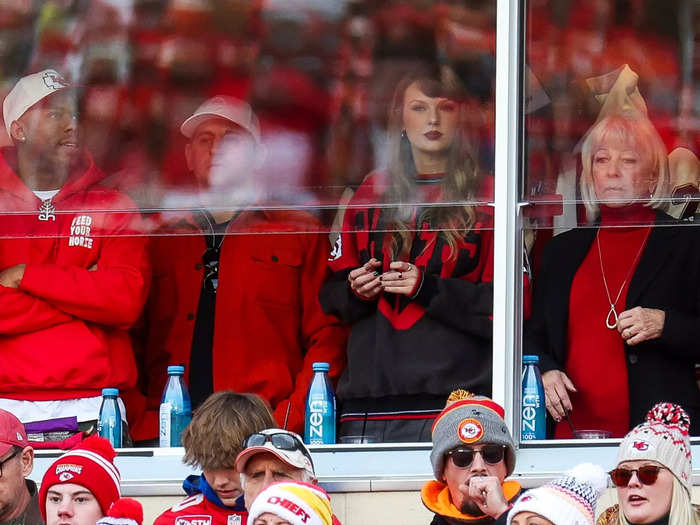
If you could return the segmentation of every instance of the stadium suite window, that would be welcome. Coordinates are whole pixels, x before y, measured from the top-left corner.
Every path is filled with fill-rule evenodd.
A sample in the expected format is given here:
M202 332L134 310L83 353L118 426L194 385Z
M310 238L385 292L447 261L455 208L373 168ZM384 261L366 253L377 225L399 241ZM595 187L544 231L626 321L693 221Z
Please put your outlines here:
M63 80L81 85L69 122L80 124L82 143L90 158L77 157L76 164L92 163L104 173L99 185L129 197L117 203L134 218L127 229L109 232L110 236L141 234L150 237L153 279L145 319L176 317L172 331L154 332L149 324L134 336L148 351L138 357L142 387L152 417L162 390L165 362L184 362L195 376L196 393L206 392L217 381L216 320L212 304L226 295L229 250L250 255L250 267L240 266L240 274L266 284L256 288L254 304L274 311L284 327L260 331L274 338L279 331L300 329L308 341L334 340L335 351L318 358L337 362L345 342L330 321L318 321L312 326L294 326L294 308L312 303L320 281L296 289L292 283L310 273L319 276L343 226L344 206L369 174L376 188L361 204L393 213L385 216L390 239L400 241L423 235L441 243L427 262L415 261L426 238L414 244L410 273L430 264L432 272L441 272L441 250L468 244L445 271L458 277L471 272L476 280L489 281L492 231L489 206L493 199L493 146L496 2L310 3L292 8L277 2L242 4L235 10L218 3L121 2L40 4L14 3L0 7L3 47L20 51L2 56L4 94L28 72L57 70L40 77L47 87L63 87ZM397 110L428 115L427 122L404 126L387 109L401 79L412 70L425 70L434 82L414 85L420 107L410 108L401 100ZM112 217L114 206L92 203L94 214L83 214L70 223L71 248L90 250L102 235L100 217ZM28 212L61 222L61 197L40 193L41 209ZM303 387L273 394L278 399L293 399L289 422L300 430ZM139 443L154 438L154 418L139 415L130 428ZM434 146L457 157L460 170L431 165L429 151ZM469 386L483 394L490 391L488 358ZM214 349L210 360L192 361L192 339ZM472 238L460 239L446 228L452 219L470 226ZM398 154L409 191L386 175L397 165L391 157ZM430 410L441 406L450 386L432 387ZM174 286L201 280L205 286L182 296L174 293ZM417 367L406 372L407 383L421 384ZM475 336L488 340L488 319L483 319ZM288 402L273 407L279 421L286 419ZM163 356L150 353L164 344L175 345ZM455 182L466 182L460 191L443 191ZM303 266L312 255L316 263L312 273ZM473 245L480 247L477 255L465 257ZM99 272L101 264L92 261L86 267ZM7 136L2 139L7 146L20 138ZM230 303L215 312L232 313ZM410 210L419 210L419 220L412 220ZM490 303L488 292L479 301ZM225 97L247 101L248 106Z
M482 175L471 194L457 195L454 201L469 201L485 208L494 201L493 176L495 172L496 38L497 9L508 9L508 4L475 0L456 2L356 2L291 11L275 3L232 10L220 6L151 2L126 7L120 3L66 3L54 9L18 3L2 7L5 48L21 50L2 57L3 78L16 80L26 73L52 67L84 86L80 115L85 147L106 176L101 183L128 195L143 212L142 231L151 234L165 211L179 212L206 207L215 213L201 216L201 227L211 233L213 254L224 231L250 243L246 249L271 267L282 262L286 270L299 268L300 252L281 240L301 231L320 254L325 246L330 254L344 224L342 212L368 173L386 173L393 152L413 154L409 137L391 133L391 97L404 73L423 63L448 65L465 92L459 103L466 107L463 136ZM681 0L672 3L640 0L630 17L623 1L594 6L579 2L542 1L525 3L525 42L523 71L524 166L518 189L524 207L521 231L535 288L544 249L552 236L583 224L586 211L579 183L585 162L580 162L582 141L593 124L627 107L646 114L667 150L668 182L654 198L666 204L668 213L692 229L696 213L698 128L697 65L692 59L699 7ZM260 140L251 132L253 156L236 133L211 134L218 156L205 180L196 178L195 154L186 155L188 138L179 127L206 100L204 94L237 96L250 102L257 119L239 119L238 127L250 131L259 128ZM263 236L284 252L263 254L248 230L217 229L252 204L254 209L278 214ZM193 270L219 282L213 259L201 260L207 246L185 246ZM410 195L409 204L441 211L429 179L420 179L420 191ZM601 289L603 324L623 280L612 266L607 274L610 302ZM391 205L397 192L377 191L368 200L370 204ZM504 383L513 364L509 360L493 371L494 383ZM193 241L191 232L176 229L157 232ZM628 370L643 365L634 351L625 354ZM646 227L644 213L631 215L629 227ZM196 305L183 312L183 323L195 324ZM683 375L686 390L673 395L688 397L688 367L672 373ZM392 188L390 181L374 177L378 189ZM650 237L627 240L636 246L656 241ZM234 164L249 177L232 178ZM84 248L89 236L79 234L77 248ZM623 266L645 263L642 249L639 261L629 260ZM674 289L691 289L691 283L673 284ZM638 418L640 409L630 407L630 418ZM159 397L158 380L149 395ZM83 27L80 37L66 28ZM272 306L283 310L290 305L273 302ZM271 287L265 298L280 296ZM608 252L603 238L601 261ZM80 232L90 227L81 219ZM526 286L524 311L529 309ZM516 52L515 37L508 52ZM627 309L615 303L617 314ZM493 226L483 226L488 237ZM13 81L2 85L7 93Z
M522 233L535 292L529 319L524 322L522 353L539 353L546 382L568 392L553 401L572 408L569 419L575 430L602 429L612 437L620 437L643 419L648 409L657 401L669 399L689 408L692 421L700 417L694 410L699 398L695 367L700 358L694 339L674 340L676 329L685 330L696 320L699 284L685 268L695 266L699 175L697 112L698 68L691 58L697 41L698 6L693 3L642 1L632 16L621 1L601 5L561 2L530 2L526 4L524 83L524 164L519 197L524 204ZM574 438L563 408L555 412L562 422L550 427L550 435L559 438ZM650 384L644 377L651 366L660 382ZM675 325L680 314L690 325ZM700 429L695 423L690 432L695 436ZM650 322L643 328L640 324L642 317ZM555 287L567 293L553 294Z

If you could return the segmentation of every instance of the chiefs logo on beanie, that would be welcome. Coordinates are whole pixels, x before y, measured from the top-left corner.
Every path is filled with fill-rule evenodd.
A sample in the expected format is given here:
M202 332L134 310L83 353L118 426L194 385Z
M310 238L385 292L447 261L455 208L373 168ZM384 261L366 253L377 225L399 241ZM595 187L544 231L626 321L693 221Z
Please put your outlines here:
M48 490L54 485L71 483L85 487L92 493L97 500L105 515L112 504L120 498L120 475L114 463L116 453L108 440L98 436L90 436L56 460L46 472L42 480L39 495L40 510L45 521L46 519L46 498Z

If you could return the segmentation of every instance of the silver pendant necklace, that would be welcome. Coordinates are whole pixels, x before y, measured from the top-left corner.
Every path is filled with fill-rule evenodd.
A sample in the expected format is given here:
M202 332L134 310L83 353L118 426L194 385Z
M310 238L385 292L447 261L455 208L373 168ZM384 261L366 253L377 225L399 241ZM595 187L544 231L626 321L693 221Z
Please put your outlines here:
M596 237L596 241L599 257L602 278L610 308L605 320L605 326L609 329L613 330L616 329L618 320L618 314L616 310L616 305L627 282L630 277L632 272L635 267L645 245L651 230L649 226L636 255L618 291L614 301L612 301L604 270L600 242L600 229Z

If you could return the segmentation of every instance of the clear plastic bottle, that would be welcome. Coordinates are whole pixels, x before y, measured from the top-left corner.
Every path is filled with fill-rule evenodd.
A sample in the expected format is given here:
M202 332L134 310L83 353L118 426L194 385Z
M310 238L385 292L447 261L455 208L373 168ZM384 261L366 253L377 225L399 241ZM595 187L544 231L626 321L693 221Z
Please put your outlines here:
M110 441L114 448L120 448L122 445L122 424L121 413L118 401L119 394L119 390L115 388L104 388L102 391L102 400L97 425L98 434L102 437Z
M522 393L521 418L521 440L535 440L546 439L546 413L544 389L538 365L540 359L535 355L523 355Z
M305 419L305 444L332 444L336 442L336 397L328 376L329 364L325 362L314 362L313 367L314 375L310 385L307 397Z
M182 364L168 367L168 379L164 389L160 407L160 428L159 435L160 447L181 447L181 433L191 421L192 414L190 397L183 378L185 368Z

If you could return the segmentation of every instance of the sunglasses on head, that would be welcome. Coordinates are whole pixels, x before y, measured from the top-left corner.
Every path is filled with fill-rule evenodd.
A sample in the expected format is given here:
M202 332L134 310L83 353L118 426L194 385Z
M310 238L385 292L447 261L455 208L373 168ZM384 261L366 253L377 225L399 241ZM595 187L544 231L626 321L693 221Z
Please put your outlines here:
M611 470L609 474L614 484L618 487L624 487L628 485L633 473L636 473L638 480L644 485L652 485L657 481L659 473L664 467L652 465L647 465L637 468L639 469L618 468Z
M243 448L264 446L269 441L273 447L281 450L292 451L300 450L307 458L311 459L305 446L294 436L288 433L279 432L270 434L254 433L248 436L243 442Z
M212 293L216 293L218 287L219 277L219 248L208 248L204 253L202 257L205 273L203 281L203 285L206 290Z
M479 453L485 462L492 465L499 463L504 459L505 449L505 445L486 445L479 450L468 448L458 448L450 450L446 455L451 458L455 466L459 468L465 468L471 465L477 453Z

